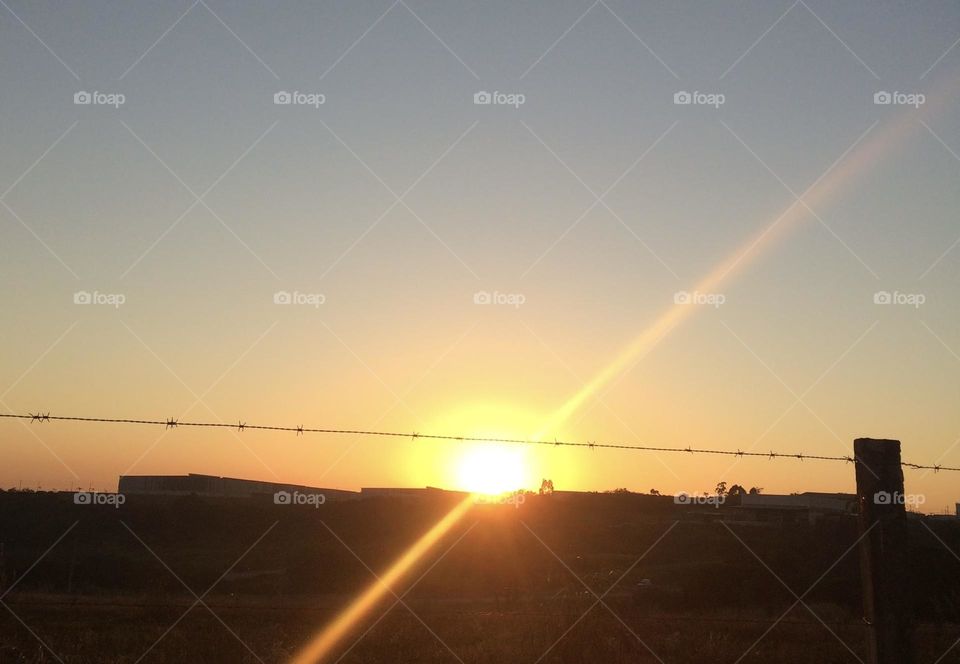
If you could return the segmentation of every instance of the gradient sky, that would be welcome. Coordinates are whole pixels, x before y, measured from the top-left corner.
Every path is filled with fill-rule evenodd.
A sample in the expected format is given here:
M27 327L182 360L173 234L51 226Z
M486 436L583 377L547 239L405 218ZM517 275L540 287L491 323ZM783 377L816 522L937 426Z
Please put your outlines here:
M5 412L220 421L524 437L842 455L859 436L900 438L908 461L960 466L960 45L960 8L953 2L480 2L190 3L5 3L0 9L0 273L5 287L0 295L0 406ZM0 421L0 485L114 487L119 474L196 472L340 487L429 484L456 488L466 444L102 425ZM775 492L853 489L853 467L841 464L547 448L523 449L530 489L549 476L558 488L703 491L722 479ZM694 308L641 355L629 355L562 418L554 414L676 306ZM956 474L907 470L907 492L924 494L931 512L960 499ZM712 290L726 299L721 306L674 305L674 298L738 255L744 257ZM521 107L473 104L478 90L523 94ZM124 94L121 107L73 104L77 91ZM321 107L274 104L274 92L325 94ZM678 91L723 94L721 107L674 104ZM879 91L925 94L922 106L874 104ZM277 291L323 294L320 306L274 304ZM78 291L124 295L123 306L74 304ZM924 295L922 306L874 304L878 291ZM523 295L521 306L474 304L479 291ZM793 203L793 209L752 251L743 251Z

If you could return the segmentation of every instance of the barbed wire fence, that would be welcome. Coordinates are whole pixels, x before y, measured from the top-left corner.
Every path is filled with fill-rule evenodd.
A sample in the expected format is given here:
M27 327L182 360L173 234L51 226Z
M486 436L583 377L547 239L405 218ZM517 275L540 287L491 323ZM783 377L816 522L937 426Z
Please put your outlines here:
M315 434L342 435L480 443L530 445L688 454L693 454L764 458L771 460L793 459L800 461L809 460L850 463L857 464L858 460L852 456L835 456L814 454L802 452L768 452L705 448L660 446L596 441L547 440L491 437L478 437L465 435L441 434L364 429L321 428L316 427L250 424L240 419L236 424L220 422L186 421L171 418L159 419L133 419L85 416L53 416L49 412L26 413L0 413L0 418L26 420L32 423L48 423L54 421L162 426L167 429L186 427L231 429L240 432L252 430L296 433L296 435ZM960 472L960 467L945 466L937 463L913 463L904 461L900 464L908 469Z
M902 468L958 472L960 468L932 463L913 463L900 460L900 441L867 439L856 439L852 456L835 456L802 452L781 452L683 447L596 441L550 440L394 431L371 428L361 429L253 424L240 419L235 423L181 420L173 418L142 419L84 416L61 416L40 411L24 413L0 413L0 418L41 426L54 422L122 424L178 429L182 427L292 433L298 436L313 434L362 436L398 439L547 446L642 452L760 458L775 460L819 461L850 464L856 469L859 538L843 553L841 559L855 547L859 547L864 600L864 618L824 621L814 613L815 620L791 620L783 623L797 628L858 629L865 628L871 654L884 649L884 657L870 661L899 663L910 644L910 636L919 625L913 618L903 591L909 580L903 564L906 550L906 516L904 503L879 500L881 495L903 495L904 483ZM42 610L56 606L114 608L149 610L180 610L182 602L169 598L155 602L131 601L83 602L25 595L14 599L20 604ZM630 621L644 621L719 624L768 625L765 634L782 621L786 614L775 620L750 616L667 616L634 610L625 615ZM502 612L497 598L496 611L476 607L461 610L464 615L519 616L551 620L565 616L569 606L520 606ZM217 604L217 609L267 613L324 609L320 607L300 607L272 598L264 602L246 604L228 601ZM450 614L450 607L424 606L427 613ZM576 577L600 603L612 586L600 596L584 580ZM874 603L875 596L894 598L882 604ZM941 625L929 622L929 627L940 631ZM750 549L729 527L724 526L745 546ZM560 564L577 576L559 557ZM834 633L852 654L850 647ZM887 651L895 654L890 660Z

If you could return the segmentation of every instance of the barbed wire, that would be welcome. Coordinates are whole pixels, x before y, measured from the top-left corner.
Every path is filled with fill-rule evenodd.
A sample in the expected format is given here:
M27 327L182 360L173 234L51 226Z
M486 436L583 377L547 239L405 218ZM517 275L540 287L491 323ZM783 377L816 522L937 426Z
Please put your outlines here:
M161 420L74 416L56 416L49 413L38 412L29 414L0 413L0 418L27 420L37 423L57 421L163 426L167 429L182 427L197 427L233 429L238 431L253 430L290 432L300 435L311 433L385 437L465 442L533 445L673 453L765 458L772 460L783 459L810 460L857 463L855 457L808 454L803 452L791 453L770 451L766 452L684 447L655 446L634 444L588 441L542 440L470 436L377 430L325 428L249 424L240 420L235 424L220 422L182 421L172 418ZM935 464L917 464L903 461L901 465L909 469L960 472L960 467L952 467Z

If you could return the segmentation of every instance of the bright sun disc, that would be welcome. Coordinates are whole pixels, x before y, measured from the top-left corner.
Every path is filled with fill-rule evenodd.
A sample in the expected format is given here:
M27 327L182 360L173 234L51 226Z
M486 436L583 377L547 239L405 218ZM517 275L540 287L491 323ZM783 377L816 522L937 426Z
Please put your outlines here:
M495 495L524 488L525 468L522 449L496 446L491 444L473 448L463 454L459 461L457 472L458 476L458 488L475 493Z

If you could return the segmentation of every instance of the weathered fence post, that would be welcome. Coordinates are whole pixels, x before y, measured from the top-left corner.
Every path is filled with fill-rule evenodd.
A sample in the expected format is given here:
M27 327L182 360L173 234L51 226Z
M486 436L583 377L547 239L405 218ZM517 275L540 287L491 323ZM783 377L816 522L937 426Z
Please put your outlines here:
M908 664L912 662L910 589L906 573L908 568L907 529L900 447L900 441L894 440L859 438L854 441L857 494L859 506L860 556L865 619L868 623L868 654L870 664Z

